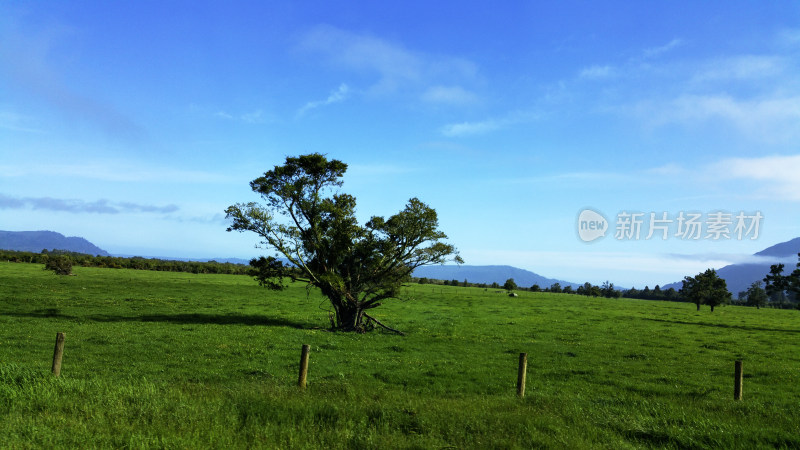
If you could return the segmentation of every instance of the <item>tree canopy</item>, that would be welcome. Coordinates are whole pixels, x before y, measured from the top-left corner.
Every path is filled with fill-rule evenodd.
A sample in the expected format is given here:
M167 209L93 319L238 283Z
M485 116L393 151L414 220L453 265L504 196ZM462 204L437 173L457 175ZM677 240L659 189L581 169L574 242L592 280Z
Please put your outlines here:
M448 238L438 227L437 212L416 198L411 198L403 210L388 218L374 216L361 226L355 216L356 198L338 191L348 166L343 162L315 153L296 157L287 157L284 165L275 167L250 183L252 190L260 195L266 204L252 202L235 204L226 209L226 218L233 222L227 231L254 231L261 239L260 248L271 249L288 261L294 270L289 272L277 259L261 260L258 270L263 285L272 289L283 289L281 278L287 276L304 281L317 288L330 300L332 308L332 325L337 329L351 331L365 331L374 323L386 327L365 312L380 305L383 300L397 297L402 283L408 280L413 270L423 265L440 264L450 260L462 262L454 246L443 241Z
M682 283L683 285L679 293L689 301L694 302L697 306L698 312L701 305L706 304L710 306L713 313L715 306L730 302L731 295L727 288L725 280L719 277L714 269L709 269L693 277L685 277Z

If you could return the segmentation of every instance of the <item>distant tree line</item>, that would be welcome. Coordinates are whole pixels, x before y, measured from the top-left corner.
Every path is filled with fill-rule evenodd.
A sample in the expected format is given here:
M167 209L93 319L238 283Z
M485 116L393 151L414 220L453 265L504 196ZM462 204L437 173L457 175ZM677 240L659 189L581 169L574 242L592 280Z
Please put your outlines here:
M784 263L770 266L770 273L761 281L754 282L747 290L738 293L738 300L733 300L724 279L720 278L712 268L693 277L685 276L680 291L674 288L662 289L658 284L651 290L648 285L642 289L632 288L625 290L616 289L613 283L607 281L600 285L593 285L587 282L575 289L568 285L563 287L557 282L548 287L542 287L537 284L527 288L517 286L513 279L508 279L504 285L497 283L471 283L466 280L441 280L425 278L412 278L412 283L499 289L514 290L527 290L533 292L544 292L574 294L592 297L621 298L696 303L698 311L701 305L709 305L712 311L717 305L732 304L747 306L800 309L800 252L797 267L790 273L785 273Z
M57 260L60 267L64 267L68 260L72 266L144 270L172 272L184 272L198 274L223 274L254 275L252 267L240 264L224 263L213 261L206 262L167 260L138 257L131 257L97 256L61 250L44 250L39 253L4 250L0 250L0 261L43 264L50 270L55 270Z
M752 306L768 306L780 308L796 308L800 309L800 253L798 253L798 262L795 269L792 272L784 274L785 264L771 265L770 271L762 280L764 284L763 293L761 291L760 282L753 283L748 290L739 293L739 299Z

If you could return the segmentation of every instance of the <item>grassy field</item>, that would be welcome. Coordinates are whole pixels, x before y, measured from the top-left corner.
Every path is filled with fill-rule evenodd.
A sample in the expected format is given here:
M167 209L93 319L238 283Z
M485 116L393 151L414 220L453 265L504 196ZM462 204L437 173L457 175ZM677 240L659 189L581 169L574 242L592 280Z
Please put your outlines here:
M572 295L522 292L515 299L491 289L412 285L406 291L411 300L390 302L373 315L408 334L401 336L378 331L365 335L329 332L325 299L298 284L281 293L268 292L246 276L204 275L75 267L76 276L60 277L42 270L42 265L0 263L0 446L10 448L69 447L164 448L523 448L540 447L573 448L711 447L718 448L800 448L800 312L728 306L696 313L694 304L586 298ZM61 377L49 374L56 331L67 333ZM308 388L300 392L296 386L301 344L311 344ZM518 353L528 352L528 385L524 399L515 397ZM733 401L733 372L735 359L744 360L744 401Z

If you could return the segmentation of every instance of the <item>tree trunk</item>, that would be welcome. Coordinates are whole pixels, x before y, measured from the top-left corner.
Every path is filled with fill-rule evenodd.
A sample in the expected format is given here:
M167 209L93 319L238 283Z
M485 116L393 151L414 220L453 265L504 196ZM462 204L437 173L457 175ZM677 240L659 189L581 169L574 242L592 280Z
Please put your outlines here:
M363 309L359 307L345 304L346 305L340 305L336 310L336 328L345 331L363 331Z
M697 304L696 302L697 311L700 311L700 306L702 305L698 302Z
M712 314L714 311L714 305L713 304L711 305L710 306Z

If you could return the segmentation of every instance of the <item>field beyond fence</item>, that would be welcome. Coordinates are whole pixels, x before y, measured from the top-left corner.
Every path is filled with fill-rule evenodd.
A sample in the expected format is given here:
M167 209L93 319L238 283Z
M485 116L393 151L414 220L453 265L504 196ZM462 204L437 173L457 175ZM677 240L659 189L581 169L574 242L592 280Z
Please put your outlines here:
M376 318L406 333L404 337L378 330L364 335L328 331L327 301L298 283L283 292L270 292L246 276L74 267L75 276L60 278L37 264L0 262L0 447L21 448L135 447L226 448L648 448L710 447L715 448L800 447L800 311L728 306L695 311L695 304L603 298L521 291L516 299L491 289L410 284L405 290L406 301L390 301L373 313ZM66 333L59 377L51 374L56 332ZM306 389L297 388L301 345L310 345ZM734 363L743 361L743 399L734 401ZM528 353L524 398L517 395L520 353Z

